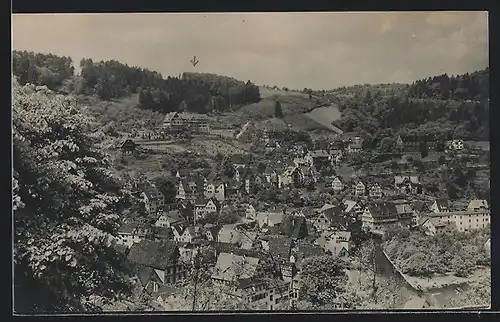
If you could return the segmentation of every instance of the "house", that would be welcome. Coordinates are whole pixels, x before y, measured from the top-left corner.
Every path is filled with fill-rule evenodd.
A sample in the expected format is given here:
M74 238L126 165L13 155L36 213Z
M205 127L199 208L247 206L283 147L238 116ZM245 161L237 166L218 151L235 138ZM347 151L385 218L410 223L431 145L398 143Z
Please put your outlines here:
M329 204L325 204L322 208L318 210L319 214L316 219L313 223L313 226L316 231L321 231L329 229L340 221L340 217L344 209L343 205L341 206L336 206Z
M143 191L141 195L143 199L145 205L146 211L149 214L155 214L163 210L164 202L164 197L160 191L154 186L150 186Z
M296 167L300 167L310 165L310 160L308 161L303 158L294 158L293 161L293 165Z
M341 162L342 160L343 154L342 149L330 149L329 152L329 159L332 165L335 165Z
M130 139L126 139L120 144L120 148L123 154L133 154L135 151L138 145L132 140Z
M184 223L176 223L170 227L172 231L173 235L175 241L180 241L184 238L182 236L184 232L186 225L185 227Z
M188 226L183 230L182 234L178 235L178 237L174 235L174 240L178 242L187 243L192 243L194 240L203 238L203 235L199 226Z
M205 227L205 236L208 241L213 241L218 242L218 235L221 228L221 226L215 225L216 226L212 225L208 227Z
M415 213L409 202L405 201L401 201L403 202L393 202L396 208L397 213L399 222L404 226L410 226L414 223L416 222L416 218Z
M246 167L240 167L236 168L234 178L237 182L242 183L244 186L244 191L248 194L252 192L255 185L255 176L254 174L248 166L244 166Z
M467 208L468 211L475 212L480 212L489 211L490 209L487 201L486 200L482 200L474 199L475 200L471 200Z
M283 173L278 175L277 179L278 187L282 188L283 187L292 185L297 186L303 183L304 183L305 176L303 170L302 172L302 168L293 166L292 167L288 167Z
M349 214L353 217L357 217L362 215L364 211L364 207L361 204L361 203L345 199L347 200L343 200L343 204L345 208L344 211L345 213Z
M367 230L378 232L384 232L386 229L398 224L399 220L397 210L394 204L390 202L373 202L368 205L365 209L362 216L362 227Z
M343 190L344 189L344 185L340 179L339 177L334 177L331 183L332 190L333 189L335 192L339 192Z
M431 204L430 210L435 213L443 213L450 212L451 210L448 203L448 200L444 199L436 199L432 205Z
M430 236L434 236L439 233L449 232L455 228L452 223L443 222L440 218L432 217L428 217L424 219L420 222L420 226L426 234Z
M265 226L272 227L279 226L282 222L284 218L285 214L285 211L273 210L275 211L269 212L258 212L257 215L255 219L261 228Z
M241 167L243 168L247 166L251 163L250 157L249 155L241 154L232 154L228 161L235 169L237 169Z
M229 253L220 253L217 258L217 261L212 273L211 278L214 283L221 286L226 285L235 285L239 282L252 280L259 275L259 258L245 256L241 256Z
M151 295L154 301L161 305L162 310L167 310L169 311L177 309L173 307L171 303L176 303L177 299L181 298L182 294L182 290L178 288L173 287L169 285L160 285L157 290L157 291L152 293Z
M395 142L396 146L397 147L401 149L405 148L404 147L404 141L403 141L401 136L399 134L396 138Z
M372 198L378 198L376 199L382 198L383 192L382 194L382 190L380 186L381 185L375 184L371 186L369 190L369 196Z
M330 157L329 153L325 150L315 150L313 151L309 151L304 157L305 162L310 166L319 166L326 165L330 163Z
M190 182L184 179L182 179L178 181L176 199L188 201L193 201L197 198L196 197L197 184L193 182Z
M253 205L250 204L246 206L245 213L245 218L249 220L255 220L256 216L257 213L255 207L254 209Z
M189 275L184 264L180 259L180 252L175 242L169 241L152 241L144 240L133 245L128 253L127 258L138 270L139 279L145 290L152 292L160 285L171 284L184 279Z
M162 125L162 129L165 131L177 132L188 131L195 133L210 133L210 127L209 120L207 116L203 114L198 114L182 112L171 112L166 114L165 118Z
M207 182L204 186L204 194L205 198L212 198L212 197L216 198L219 202L223 202L225 200L226 196L226 183L220 180L216 182Z
M280 228L282 233L288 237L294 238L294 240L306 238L309 234L307 225L307 221L304 215L300 213L294 213L290 214L286 214L282 225Z
M120 227L117 233L117 238L115 239L117 244L126 246L126 247L130 248L133 244L138 243L143 240L151 233L151 229L141 227L138 223L130 222L124 222Z
M344 257L348 256L350 248L352 247L351 237L351 233L346 231L336 231L334 232L323 232L316 240L317 244L323 248L325 252L329 253L336 257Z
M441 221L448 223L455 223L456 228L459 232L470 231L474 230L488 227L490 224L490 210L480 211L472 211L466 210L464 211L455 211L437 212L429 213L428 216L431 217L440 218Z
M228 225L224 225L219 229L217 237L217 241L220 243L238 244L240 240L240 235L239 237L240 232L236 229L237 225L235 224L226 224Z
M159 240L157 241L164 240L169 240L173 239L173 233L171 228L169 227L156 227L154 235L155 240Z
M267 167L264 172L263 175L265 179L268 184L276 185L277 187L278 183L278 174L273 168Z
M349 143L347 148L347 152L352 154L361 152L362 150L362 142L353 142Z
M197 254L198 254L199 248L190 244L185 244L179 247L180 260L187 264L191 264Z
M406 194L418 194L422 193L422 187L419 180L418 176L411 175L409 176L395 176L394 179L394 185L395 189L401 193Z
M451 150L460 151L464 149L464 144L463 140L459 139L454 140L446 141L445 146L447 150Z
M425 309L430 307L430 303L424 298L415 296L413 296L404 304L403 308L406 309Z
M195 203L195 219L197 220L211 213L219 213L221 209L221 205L217 199L213 197L207 200L206 200L202 198L197 199Z
M226 183L225 190L225 201L227 198L227 200L235 202L236 201L244 195L245 187L243 183L234 181L231 181Z
M302 265L306 259L311 257L324 255L324 250L318 245L313 244L309 242L303 241L295 244L292 250L292 254L295 260L295 265L297 269L298 273L301 273Z
M354 187L354 194L357 196L364 196L366 193L366 188L365 184L362 183L364 182L358 181Z
M174 210L172 211L163 211L163 213L159 216L155 222L154 226L159 227L170 227L175 224L180 223L185 221L181 214L179 210Z

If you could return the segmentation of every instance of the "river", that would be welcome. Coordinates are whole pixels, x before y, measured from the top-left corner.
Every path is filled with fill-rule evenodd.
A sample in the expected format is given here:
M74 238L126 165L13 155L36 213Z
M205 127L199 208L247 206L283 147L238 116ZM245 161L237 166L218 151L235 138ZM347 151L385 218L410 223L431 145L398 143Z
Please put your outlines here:
M466 284L458 285L452 285L430 289L423 291L417 290L410 285L395 269L390 261L388 260L383 252L379 241L376 245L376 262L377 274L382 277L395 281L400 289L400 294L404 294L407 297L416 296L426 298L427 300L433 307L446 309L450 307L451 300L456 298L458 296L457 289L464 289L468 286Z

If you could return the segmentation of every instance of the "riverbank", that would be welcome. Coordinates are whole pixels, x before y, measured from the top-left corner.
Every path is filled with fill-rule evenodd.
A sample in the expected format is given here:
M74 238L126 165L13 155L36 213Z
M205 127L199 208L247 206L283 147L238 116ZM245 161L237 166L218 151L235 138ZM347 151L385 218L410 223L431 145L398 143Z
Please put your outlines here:
M404 279L412 288L419 291L430 292L442 289L443 288L457 286L455 287L465 286L471 282L479 280L488 275L491 276L491 268L480 268L475 271L468 277L459 277L455 276L451 273L444 275L429 277L420 277L412 276L402 273L401 271L391 258L383 251L381 251L394 268Z

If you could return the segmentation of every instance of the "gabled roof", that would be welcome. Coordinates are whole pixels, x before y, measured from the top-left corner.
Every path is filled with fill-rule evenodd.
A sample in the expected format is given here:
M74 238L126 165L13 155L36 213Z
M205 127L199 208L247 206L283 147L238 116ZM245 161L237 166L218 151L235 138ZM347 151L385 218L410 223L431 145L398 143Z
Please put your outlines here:
M409 203L403 203L399 204L395 204L395 205L398 215L407 214L413 213L413 210Z
M242 279L246 279L253 278L257 270L259 264L259 260L258 258L242 256L237 255L228 253L220 253L217 259L217 262L213 270L212 278L226 281L235 282Z
M124 222L120 227L118 231L118 233L127 234L132 234L135 230L137 228L137 224L132 222Z
M296 248L295 254L296 252L297 256L296 258L300 260L310 257L323 255L324 253L323 249L320 246L309 243L300 243Z
M143 241L136 243L132 246L128 255L128 259L135 264L161 269L163 269L177 261L178 255L178 249L174 241L155 241L143 240Z
M162 215L168 220L171 222L169 223L174 223L184 221L184 219L179 210L173 210L169 211L164 211Z
M264 223L270 222L269 223L270 226L278 224L282 222L284 218L284 213L282 212L258 212L256 215L255 220Z
M146 286L149 281L154 274L154 269L151 267L143 266L139 266L134 269L135 273L139 280L142 286Z
M357 204L355 201L349 200L343 200L343 203L345 206L346 207L344 211L346 212L350 212Z
M173 233L171 228L169 227L160 227L162 228L158 229L155 235L155 237L166 239L168 239L172 237Z
M217 238L219 232L221 228L221 226L210 226L212 227L207 227L206 230L209 231L214 238Z
M236 225L234 224L227 224L229 225L224 225L219 229L218 236L218 242L223 243L228 243L237 244L239 241L239 233L236 229Z
M435 201L437 206L439 210L439 211L448 210L449 208L449 204L447 199L436 199Z
M144 189L144 193L148 199L154 199L163 198L163 196L159 190L154 186L149 186Z
M220 210L221 208L221 204L215 197L211 197L213 198L209 198L206 202L205 205L206 205L210 202L211 202L215 205L217 210Z
M393 218L397 218L398 213L396 208L394 204L390 202L376 202L368 205L368 210L369 208L370 213L374 218L385 219Z
M229 162L232 164L248 164L250 160L249 156L244 154L234 154L229 158Z
M418 184L420 183L419 180L418 176L413 176L413 175L411 176L395 176L394 179L396 181L394 181L396 185L405 184L407 183Z
M320 213L324 212L331 209L334 209L336 206L326 203L325 204L325 205L317 211Z
M315 150L313 151L309 151L310 156L313 158L328 158L329 156L328 152L325 150Z
M291 251L293 247L293 239L288 237L282 236L278 236L269 239L269 252L274 260L279 260L277 259L288 261L291 255Z
M489 209L489 206L487 201L485 200L484 200L475 199L471 200L468 206L469 209Z

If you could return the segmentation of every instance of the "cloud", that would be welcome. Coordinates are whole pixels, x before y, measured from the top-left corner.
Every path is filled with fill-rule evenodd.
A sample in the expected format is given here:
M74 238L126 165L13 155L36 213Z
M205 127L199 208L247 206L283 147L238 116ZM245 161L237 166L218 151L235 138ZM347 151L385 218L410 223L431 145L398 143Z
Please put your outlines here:
M76 62L84 56L98 60L115 59L125 63L159 71L164 75L173 75L192 70L222 74L262 84L273 84L295 88L327 88L360 83L412 82L417 77L429 77L446 70L449 74L467 72L486 67L488 60L487 14L483 12L393 12L359 13L338 12L330 13L164 14L127 14L13 15L13 44L15 49L24 49L72 56ZM188 61L196 54L201 63L194 68Z

